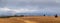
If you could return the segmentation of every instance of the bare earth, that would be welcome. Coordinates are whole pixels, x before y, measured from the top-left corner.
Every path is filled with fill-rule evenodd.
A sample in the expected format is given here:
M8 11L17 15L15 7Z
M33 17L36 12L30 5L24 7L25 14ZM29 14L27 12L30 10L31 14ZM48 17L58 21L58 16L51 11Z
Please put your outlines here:
M0 23L60 23L60 17L56 18L53 16L29 16L27 17L17 17L5 18L0 18Z

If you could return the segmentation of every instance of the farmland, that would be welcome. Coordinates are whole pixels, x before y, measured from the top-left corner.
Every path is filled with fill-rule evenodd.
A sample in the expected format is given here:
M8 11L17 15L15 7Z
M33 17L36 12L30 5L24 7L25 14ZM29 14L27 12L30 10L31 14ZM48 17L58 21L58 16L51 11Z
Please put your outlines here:
M56 18L53 16L27 16L25 17L17 17L5 18L0 18L0 23L60 23L60 17Z

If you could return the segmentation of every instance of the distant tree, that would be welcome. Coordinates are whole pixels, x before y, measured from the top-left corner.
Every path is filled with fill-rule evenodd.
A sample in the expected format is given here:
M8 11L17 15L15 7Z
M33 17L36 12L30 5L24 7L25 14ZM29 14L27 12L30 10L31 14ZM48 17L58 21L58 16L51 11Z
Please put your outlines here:
M24 17L24 15L17 16L19 15L14 15L14 17Z
M18 15L14 15L14 17L18 17Z
M20 15L20 17L24 17L24 15Z
M42 16L47 16L45 14Z
M56 18L59 16L56 14L55 17Z
M0 16L0 18L11 18L8 16Z

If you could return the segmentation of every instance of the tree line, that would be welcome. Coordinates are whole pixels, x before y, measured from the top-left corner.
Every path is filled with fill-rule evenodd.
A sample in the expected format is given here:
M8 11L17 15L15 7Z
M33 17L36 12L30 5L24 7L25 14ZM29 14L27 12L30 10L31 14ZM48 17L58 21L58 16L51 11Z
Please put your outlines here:
M5 18L16 17L24 17L24 15L19 15L21 16L15 15L13 16L0 16L0 18ZM56 18L59 16L57 14L53 16ZM45 14L42 16L47 16Z
M15 15L13 16L0 16L0 18L5 18L16 17L24 17L24 15L19 15L21 16Z

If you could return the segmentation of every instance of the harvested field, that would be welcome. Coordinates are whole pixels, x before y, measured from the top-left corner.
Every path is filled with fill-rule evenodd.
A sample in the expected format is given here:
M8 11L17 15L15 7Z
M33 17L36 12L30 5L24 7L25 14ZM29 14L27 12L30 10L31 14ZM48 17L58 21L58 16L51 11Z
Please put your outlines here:
M17 17L5 18L0 18L0 23L60 23L60 17L56 18L53 16L28 16L26 17Z

